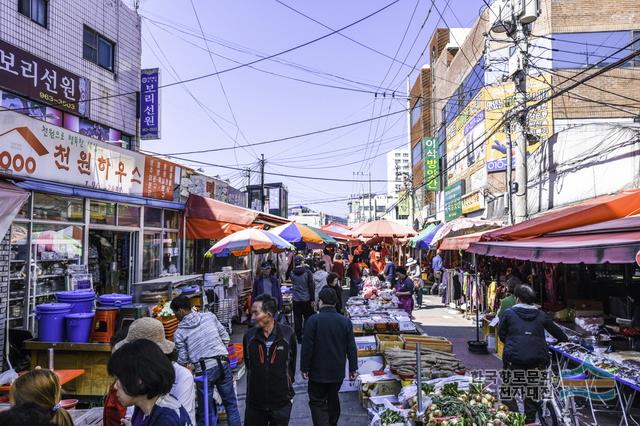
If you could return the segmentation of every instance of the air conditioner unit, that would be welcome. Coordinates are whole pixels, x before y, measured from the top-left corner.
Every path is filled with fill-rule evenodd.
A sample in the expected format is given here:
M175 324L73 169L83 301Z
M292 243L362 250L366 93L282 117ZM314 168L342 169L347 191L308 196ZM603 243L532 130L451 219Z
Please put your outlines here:
M528 24L534 22L540 15L541 10L540 5L540 0L515 0L514 13L522 24Z

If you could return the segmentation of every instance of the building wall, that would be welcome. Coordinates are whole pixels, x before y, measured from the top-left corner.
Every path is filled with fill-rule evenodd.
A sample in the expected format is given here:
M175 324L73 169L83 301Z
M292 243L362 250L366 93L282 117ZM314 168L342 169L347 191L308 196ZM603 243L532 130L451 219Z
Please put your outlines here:
M389 181L387 184L387 195L397 197L399 192L406 186L402 183L407 179L407 175L411 177L411 163L410 152L408 148L400 148L388 152L386 156L386 162L387 180Z
M0 241L0 324L3 324L0 328L0 351L4 354L4 348L6 340L6 327L5 327L9 314L7 310L9 294L9 278L10 236L10 229L7 233L2 241ZM4 356L0 360L0 371L4 371Z
M141 60L141 20L139 15L119 0L57 0L48 2L48 26L44 28L18 12L18 0L0 0L0 38L14 45L91 81L91 98L101 98L123 93L133 93L129 95L91 101L89 118L97 122L117 129L131 135L136 135L136 97L135 92L139 91ZM83 28L85 24L115 43L114 62L114 71L109 71L83 58Z

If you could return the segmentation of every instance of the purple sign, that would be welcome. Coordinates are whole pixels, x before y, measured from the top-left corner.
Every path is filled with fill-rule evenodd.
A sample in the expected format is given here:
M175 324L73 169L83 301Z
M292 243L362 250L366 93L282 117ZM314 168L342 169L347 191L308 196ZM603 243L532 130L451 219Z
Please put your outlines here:
M465 125L464 130L464 135L468 134L469 132L485 118L485 112L486 111L482 110L477 114Z
M147 140L160 139L159 112L159 93L160 73L158 68L152 69L143 69L141 72L140 110L140 136L142 140Z

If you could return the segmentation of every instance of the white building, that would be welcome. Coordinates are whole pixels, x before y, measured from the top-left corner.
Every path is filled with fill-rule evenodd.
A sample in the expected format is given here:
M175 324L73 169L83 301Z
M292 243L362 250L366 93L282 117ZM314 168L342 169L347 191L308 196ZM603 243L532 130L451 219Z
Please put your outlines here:
M387 195L391 197L398 198L400 192L406 189L406 185L402 182L409 182L411 175L411 160L409 148L400 148L388 152L386 156L387 184Z
M120 0L28 0L0 0L0 46L2 70L13 73L4 75L0 79L3 107L20 109L20 105L33 110L47 106L46 117L58 121L50 123L81 133L114 143L123 140L123 147L137 149L137 93L140 89L141 47L141 19L137 12ZM30 87L13 77L33 77Z
M385 194L363 194L350 198L348 202L349 209L348 224L351 227L360 223L381 219L384 217L386 219L395 220L395 215L391 216L387 214L387 209L395 203L394 199Z

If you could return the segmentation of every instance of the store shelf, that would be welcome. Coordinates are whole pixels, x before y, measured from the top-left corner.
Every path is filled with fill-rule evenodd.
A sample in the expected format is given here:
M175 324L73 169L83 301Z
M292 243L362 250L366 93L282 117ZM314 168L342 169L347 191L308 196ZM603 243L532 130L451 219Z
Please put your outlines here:
M24 297L16 297L12 298L9 298L10 303L12 301L19 301L24 299Z
M76 262L80 259L76 258L64 258L62 259L56 259L42 260L37 260L38 263L58 262Z
M18 281L25 280L26 277L10 277L10 281Z
M63 274L53 274L51 275L37 275L37 279L58 278L65 278L65 275Z
M12 263L24 263L27 261L25 260L16 260L14 259L9 261Z
M55 295L56 292L51 292L47 293L44 293L35 295L35 298L45 297L49 297ZM61 289L60 291L62 291Z

